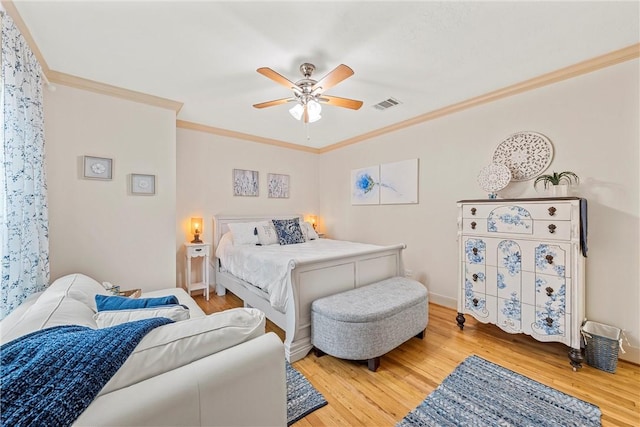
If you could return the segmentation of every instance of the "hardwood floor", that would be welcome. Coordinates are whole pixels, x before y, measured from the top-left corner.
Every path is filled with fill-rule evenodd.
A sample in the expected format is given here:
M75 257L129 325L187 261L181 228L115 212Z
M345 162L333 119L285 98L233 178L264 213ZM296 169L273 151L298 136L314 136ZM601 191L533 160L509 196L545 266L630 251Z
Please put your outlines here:
M324 395L329 404L297 422L295 427L324 426L393 426L420 403L431 392L468 356L474 354L547 385L600 407L603 426L640 426L640 366L619 360L616 373L612 374L585 365L577 372L572 372L567 355L568 347L558 343L541 343L525 335L512 335L504 332L494 325L484 325L467 316L464 331L460 331L455 322L456 311L430 303L429 310L429 322L424 340L413 338L383 357L378 372L368 371L366 364L336 359L330 356L316 357L312 352L303 359L292 364ZM197 295L196 301L206 313L242 306L242 302L232 294L221 297L212 294L209 302ZM276 332L283 340L284 332L268 321L267 330Z

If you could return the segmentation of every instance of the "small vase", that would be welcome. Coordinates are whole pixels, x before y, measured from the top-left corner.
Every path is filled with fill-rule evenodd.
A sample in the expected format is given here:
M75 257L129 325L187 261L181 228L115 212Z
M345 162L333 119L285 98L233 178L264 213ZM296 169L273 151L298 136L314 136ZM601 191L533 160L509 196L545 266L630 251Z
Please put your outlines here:
M550 193L552 197L567 197L568 193L568 185L566 184L557 184L559 185L554 185L550 187Z

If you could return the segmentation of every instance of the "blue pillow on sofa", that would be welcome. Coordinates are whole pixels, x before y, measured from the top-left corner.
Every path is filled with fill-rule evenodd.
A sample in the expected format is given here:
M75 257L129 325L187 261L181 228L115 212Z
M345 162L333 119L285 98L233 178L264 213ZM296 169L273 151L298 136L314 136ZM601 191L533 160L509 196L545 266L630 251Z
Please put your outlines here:
M97 307L97 311L118 310L126 310L146 308L180 304L177 297L173 295L163 297L149 298L133 298L118 296L109 296L97 294L95 297Z

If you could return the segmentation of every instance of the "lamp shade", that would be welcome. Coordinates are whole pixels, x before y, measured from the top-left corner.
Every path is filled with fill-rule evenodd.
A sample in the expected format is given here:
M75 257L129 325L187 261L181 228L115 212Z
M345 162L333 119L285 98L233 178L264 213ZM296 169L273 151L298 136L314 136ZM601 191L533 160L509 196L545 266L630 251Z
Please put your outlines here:
M201 234L203 229L203 222L202 218L196 217L192 217L190 221L191 223L191 233L195 235L196 234Z
M293 107L289 110L290 114L297 120L300 120L304 111L304 107L300 104L298 103Z
M317 102L313 100L311 100L307 103L307 107L309 118L309 122L312 123L318 121L321 117L321 105Z

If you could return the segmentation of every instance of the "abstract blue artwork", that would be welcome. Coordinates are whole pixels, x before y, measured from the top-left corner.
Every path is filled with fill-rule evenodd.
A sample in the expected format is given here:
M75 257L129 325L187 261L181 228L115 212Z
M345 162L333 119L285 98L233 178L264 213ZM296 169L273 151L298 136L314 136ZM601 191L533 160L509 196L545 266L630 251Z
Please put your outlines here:
M379 166L366 167L366 168L351 170L351 199L352 205L371 205L380 203L379 169Z

